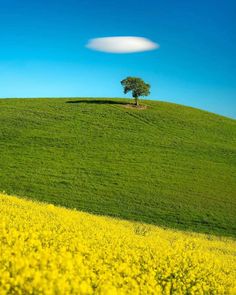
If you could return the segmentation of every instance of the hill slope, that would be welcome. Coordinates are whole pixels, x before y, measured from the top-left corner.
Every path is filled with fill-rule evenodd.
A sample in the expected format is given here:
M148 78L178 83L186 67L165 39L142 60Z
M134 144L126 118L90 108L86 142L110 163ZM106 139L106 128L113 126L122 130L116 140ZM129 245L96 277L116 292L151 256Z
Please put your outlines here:
M236 236L235 218L236 214L236 121L195 109L169 103L145 101L149 108L143 111L124 108L123 104L128 102L124 100L42 99L6 99L0 101L0 191L5 191L10 194L15 194L95 213L116 216L160 225L219 234Z

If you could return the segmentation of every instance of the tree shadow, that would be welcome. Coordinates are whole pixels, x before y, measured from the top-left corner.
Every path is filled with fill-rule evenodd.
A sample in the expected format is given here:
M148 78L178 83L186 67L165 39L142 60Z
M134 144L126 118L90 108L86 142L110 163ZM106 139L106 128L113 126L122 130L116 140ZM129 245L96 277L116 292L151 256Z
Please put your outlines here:
M70 100L65 102L68 103L74 103L81 104L79 103L95 104L103 104L120 105L124 105L128 104L128 102L116 101L117 100L107 99L81 99L77 100Z

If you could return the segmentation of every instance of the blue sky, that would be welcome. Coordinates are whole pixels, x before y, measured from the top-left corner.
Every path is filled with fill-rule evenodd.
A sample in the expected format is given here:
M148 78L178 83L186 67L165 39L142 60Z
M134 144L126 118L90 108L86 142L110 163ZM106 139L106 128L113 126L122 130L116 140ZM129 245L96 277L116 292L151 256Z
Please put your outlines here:
M46 0L35 1L29 0L0 0L0 97L51 97L74 96L124 97L119 81L127 76L139 76L152 85L150 99L163 100L193 106L228 116L236 118L236 60L235 56L236 48L236 2L232 0L200 0L196 1L182 0L135 0L121 0L117 1L105 0ZM111 54L89 50L85 46L89 39L109 36L140 36L148 38L160 45L159 50L129 54Z

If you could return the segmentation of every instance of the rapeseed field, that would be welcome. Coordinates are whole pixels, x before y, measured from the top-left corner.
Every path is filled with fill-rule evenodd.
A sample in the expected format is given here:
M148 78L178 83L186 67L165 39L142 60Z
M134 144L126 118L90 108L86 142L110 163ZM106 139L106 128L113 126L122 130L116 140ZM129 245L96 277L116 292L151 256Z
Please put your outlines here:
M48 204L38 203L23 199L0 194L0 294L105 294L228 294L236 294L236 242L231 239L191 233L185 233L134 222L124 221L90 214L58 207Z

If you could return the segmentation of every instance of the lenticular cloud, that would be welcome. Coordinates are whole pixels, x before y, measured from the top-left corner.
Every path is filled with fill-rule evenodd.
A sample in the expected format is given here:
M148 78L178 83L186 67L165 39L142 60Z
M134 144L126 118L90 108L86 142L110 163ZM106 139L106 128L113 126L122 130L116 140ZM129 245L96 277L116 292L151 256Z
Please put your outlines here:
M130 37L126 36L124 37L110 37L98 38L92 39L88 42L87 47L94 50L110 53L129 53L147 51L153 50L159 48L159 44L155 43L148 39L141 37Z

